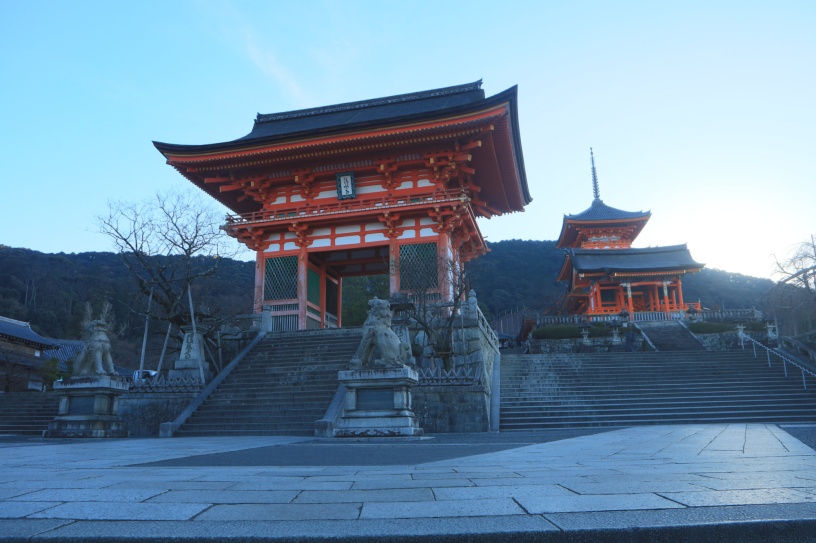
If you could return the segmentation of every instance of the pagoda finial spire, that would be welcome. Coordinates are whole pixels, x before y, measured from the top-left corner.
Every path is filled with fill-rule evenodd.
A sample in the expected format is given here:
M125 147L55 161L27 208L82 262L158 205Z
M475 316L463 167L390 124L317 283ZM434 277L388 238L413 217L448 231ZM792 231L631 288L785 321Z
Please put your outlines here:
M597 176L596 167L595 167L593 150L594 149L590 148L591 162L591 166L593 188L593 192L595 200L599 200L600 198L599 186Z

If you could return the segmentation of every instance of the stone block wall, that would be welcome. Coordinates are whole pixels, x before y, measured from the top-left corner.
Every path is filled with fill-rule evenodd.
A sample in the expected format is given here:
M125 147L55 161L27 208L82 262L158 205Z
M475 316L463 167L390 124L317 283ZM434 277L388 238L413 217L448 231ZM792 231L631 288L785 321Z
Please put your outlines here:
M728 350L741 348L739 337L736 331L732 332L701 334L698 333L694 334L703 344L707 350L716 351ZM746 331L744 335L748 336L761 343L766 342L766 334L763 332L750 332ZM746 348L751 348L749 342L747 342Z
M626 350L625 342L619 345L611 345L611 337L605 337L595 338L589 337L589 344L585 344L582 338L562 339L555 340L545 339L529 339L529 354L588 353L603 353L612 351L617 352ZM641 334L637 334L634 345L636 351L650 348L645 343ZM622 341L625 341L626 337L622 337Z
M118 411L129 432L130 437L158 437L161 423L174 420L189 404L198 394L191 392L129 392L119 397L118 402L119 406Z
M421 427L428 433L458 433L485 432L490 430L491 404L494 365L499 354L498 338L478 308L475 293L471 291L468 300L462 305L461 314L454 321L452 331L453 369L451 375L444 376L441 372L432 379L420 379L420 385L412 388L414 411L420 421ZM437 368L442 366L441 361L436 361Z
M435 386L420 386L412 388L413 400L413 411L418 417L420 426L427 434L442 433L466 433L485 432L489 430L489 394L485 386L475 385L437 385Z

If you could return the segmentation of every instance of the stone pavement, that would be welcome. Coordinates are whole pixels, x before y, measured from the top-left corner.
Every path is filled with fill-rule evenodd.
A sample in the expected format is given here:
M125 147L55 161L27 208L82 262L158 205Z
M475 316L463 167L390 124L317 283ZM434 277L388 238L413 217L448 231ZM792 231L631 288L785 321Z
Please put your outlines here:
M560 541L816 541L816 452L773 424L711 424L628 428L547 443L517 446L507 434L500 435L506 443L481 454L462 456L492 440L490 436L444 437L411 442L375 441L318 442L309 438L257 437L102 440L0 444L0 541L48 540L113 542L202 541L234 542L289 541ZM322 462L304 461L304 465L275 465L275 453L289 450L299 454L306 445L322 451ZM383 458L379 465L331 465L356 449L361 453L375 446ZM411 446L459 447L457 456L411 464L400 457L428 460L434 451L411 456ZM246 460L233 466L229 458L241 454Z

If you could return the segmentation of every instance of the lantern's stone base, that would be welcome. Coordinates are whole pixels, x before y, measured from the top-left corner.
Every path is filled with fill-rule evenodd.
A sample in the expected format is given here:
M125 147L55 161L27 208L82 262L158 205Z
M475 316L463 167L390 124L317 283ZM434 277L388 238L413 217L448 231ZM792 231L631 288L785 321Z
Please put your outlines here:
M43 433L43 437L54 438L78 437L101 438L117 438L129 436L126 426L117 413L118 397L129 389L128 381L115 376L94 376L92 377L75 377L68 380L55 382L54 389L61 393L59 411L57 416Z
M418 380L417 372L406 366L392 368L370 368L338 372L338 379L347 389L345 400L345 412L334 431L335 437L377 437L422 436L424 432L418 425L418 420L412 410L411 387L417 384Z

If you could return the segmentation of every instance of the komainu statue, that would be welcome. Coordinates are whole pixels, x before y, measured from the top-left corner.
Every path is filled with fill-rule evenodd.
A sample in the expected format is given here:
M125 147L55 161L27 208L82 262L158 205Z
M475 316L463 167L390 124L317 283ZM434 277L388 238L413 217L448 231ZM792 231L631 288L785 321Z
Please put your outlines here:
M107 333L109 329L108 318L110 307L107 303L101 313L99 319L91 320L89 308L86 312L86 318L84 322L86 333L85 344L82 350L75 360L73 366L73 376L80 377L103 375L116 375L111 355L111 345Z
M375 297L369 303L368 316L363 326L363 338L351 362L352 367L370 366L393 367L399 367L407 364L414 365L415 361L411 353L409 344L400 342L399 338L391 328L391 322L392 316L389 302Z

